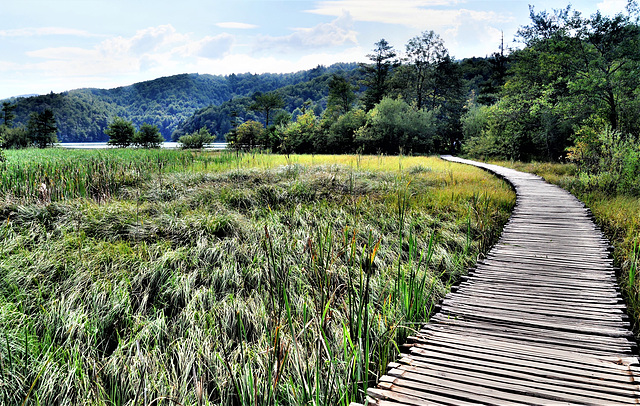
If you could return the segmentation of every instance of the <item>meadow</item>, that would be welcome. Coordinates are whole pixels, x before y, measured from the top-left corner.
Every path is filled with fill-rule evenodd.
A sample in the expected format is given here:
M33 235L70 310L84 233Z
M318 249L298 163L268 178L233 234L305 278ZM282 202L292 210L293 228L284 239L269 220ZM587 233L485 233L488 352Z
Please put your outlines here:
M255 153L127 150L65 151L64 149L5 151L0 188L0 404L11 405L344 405L360 400L398 353L406 337L427 320L440 299L496 239L516 200L510 186L478 169L446 162L434 157L341 155L337 156L297 155L286 156Z

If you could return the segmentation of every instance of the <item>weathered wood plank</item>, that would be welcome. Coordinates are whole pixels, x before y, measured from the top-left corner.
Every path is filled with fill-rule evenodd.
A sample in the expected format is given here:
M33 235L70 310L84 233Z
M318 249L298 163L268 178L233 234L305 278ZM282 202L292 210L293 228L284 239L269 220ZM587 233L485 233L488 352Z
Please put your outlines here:
M640 367L632 349L636 348L619 291L609 243L592 220L592 214L581 202L564 190L546 183L540 177L489 164L473 163L508 180L517 192L516 207L497 244L442 301L432 319L412 336L406 346L408 351L381 379L378 387L368 390L368 403L382 406L432 404L445 405L472 404L640 404ZM454 158L446 158L454 161L472 163Z

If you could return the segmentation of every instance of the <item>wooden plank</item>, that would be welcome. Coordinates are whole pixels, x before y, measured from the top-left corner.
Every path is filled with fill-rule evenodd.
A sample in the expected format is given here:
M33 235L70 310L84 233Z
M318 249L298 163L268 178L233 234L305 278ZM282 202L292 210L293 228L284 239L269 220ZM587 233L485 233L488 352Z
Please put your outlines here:
M506 179L517 190L516 206L496 245L443 300L431 320L411 337L407 355L402 356L399 363L389 363L390 370L368 394L371 403L383 406L430 404L456 405L462 402L494 404L512 403L541 404L557 403L604 404L640 404L640 366L632 351L637 347L629 328L628 319L619 289L609 243L593 220L593 215L584 204L564 190L543 181L540 177L488 164L473 163ZM453 162L470 163L457 158L449 158Z
M396 381L397 386L403 385L424 389L425 384L447 385L471 392L469 400L473 400L477 394L489 395L498 399L500 404L507 402L515 401L519 404L524 403L531 404L540 403L542 399L560 402L579 403L589 405L601 405L604 401L599 398L550 390L540 384L536 389L502 376L500 380L493 379L489 376L473 376L469 375L461 376L460 374L447 372L442 369L435 371L425 368L420 370L420 374L396 369L389 371L388 375L404 379ZM627 402L606 401L609 405L626 404L632 404L631 399ZM406 384L406 380L416 381Z
M578 342L602 343L606 346L622 345L622 343L629 343L629 338L621 337L592 336L584 333L560 331L544 329L529 326L515 325L504 323L489 323L484 321L474 320L451 319L440 313L438 313L432 318L432 322L424 326L422 330L427 330L439 328L447 328L454 325L462 330L470 329L488 330L496 332L508 331L523 337L531 336L546 337L557 339L563 339ZM627 347L631 347L630 343Z
M552 378L514 370L507 370L495 367L486 367L461 363L452 363L454 367L448 364L429 361L417 363L413 366L400 366L394 371L405 371L417 374L423 374L425 370L434 371L442 371L453 375L462 380L470 379L484 379L497 382L493 385L499 385L504 388L504 384L516 385L517 389L524 390L537 395L542 390L546 394L557 392L571 397L571 401L579 402L592 401L597 398L604 402L630 403L629 399L633 397L638 389L637 385L627 385L630 387L610 387L602 385L594 379L589 379L589 382L571 381L565 380L557 374ZM391 370L388 375L396 376Z
M446 345L442 342L433 342L419 342L410 347L410 354L415 357L452 359L450 357L464 357L470 360L483 360L503 363L540 370L540 374L551 371L564 373L567 379L574 379L578 377L583 377L629 383L635 382L630 369L622 369L612 368L615 363L611 362L608 368L596 365L589 366L573 364L560 358L554 362L547 357L537 357L532 355L509 353L502 353L498 350L490 349L479 350L476 346L473 350L461 348L460 346Z
M423 341L422 344L429 345L442 345L449 348L466 349L472 349L476 351L490 353L498 353L504 355L510 354L517 358L523 356L549 360L577 368L598 369L605 371L616 370L622 371L625 376L628 372L628 366L632 364L637 364L638 360L633 357L590 357L585 355L564 350L556 350L544 347L525 345L507 341L468 337L461 337L443 332L433 332L428 339Z

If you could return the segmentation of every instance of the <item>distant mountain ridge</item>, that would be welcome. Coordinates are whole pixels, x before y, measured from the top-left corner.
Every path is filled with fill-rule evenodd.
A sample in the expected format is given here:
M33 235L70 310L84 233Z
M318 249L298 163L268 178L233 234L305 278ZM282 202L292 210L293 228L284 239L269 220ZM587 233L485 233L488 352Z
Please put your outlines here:
M53 110L58 126L58 139L62 142L84 142L105 141L109 138L103 132L116 115L131 121L139 128L143 123L157 125L165 139L170 140L174 131L185 132L186 122L193 123L194 113L240 99L246 104L247 98L257 92L263 93L286 88L293 96L285 95L289 112L307 101L318 104L326 95L327 89L315 88L311 91L306 83L314 83L312 87L325 86L325 82L316 78L336 72L352 72L357 70L358 65L353 62L291 73L273 74L233 74L225 76L204 74L182 74L160 78L113 89L86 88L23 98L11 98L17 104L15 124L26 124L30 113L49 108ZM221 139L224 135L223 130L229 126L219 122L208 122L207 127ZM229 118L218 115L217 120L229 123ZM296 86L308 89L296 95Z

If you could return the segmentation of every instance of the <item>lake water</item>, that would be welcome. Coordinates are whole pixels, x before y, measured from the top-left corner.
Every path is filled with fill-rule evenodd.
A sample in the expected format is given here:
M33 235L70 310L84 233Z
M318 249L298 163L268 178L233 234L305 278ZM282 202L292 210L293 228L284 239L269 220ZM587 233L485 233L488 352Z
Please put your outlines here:
M59 147L70 149L101 149L114 148L113 146L109 146L106 142L90 142L86 143L60 143L54 144ZM206 149L211 150L221 150L226 149L226 143L214 143L209 145ZM165 142L162 144L162 148L173 149L179 148L179 144L176 142Z

